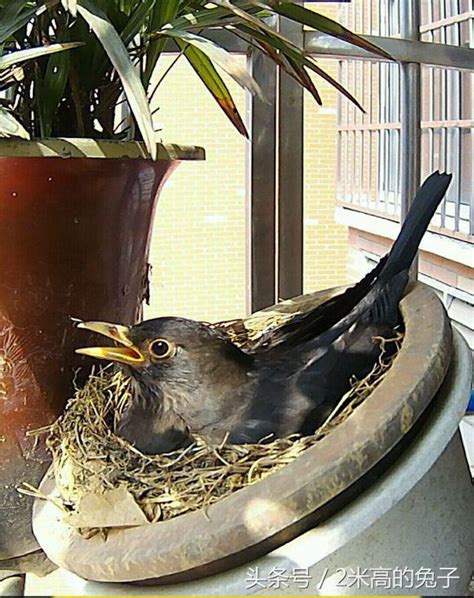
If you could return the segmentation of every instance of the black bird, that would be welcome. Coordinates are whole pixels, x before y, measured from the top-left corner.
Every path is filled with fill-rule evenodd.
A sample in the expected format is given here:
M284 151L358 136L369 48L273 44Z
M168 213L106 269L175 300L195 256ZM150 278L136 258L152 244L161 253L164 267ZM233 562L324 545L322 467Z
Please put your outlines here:
M261 336L250 349L243 350L235 345L227 334L204 323L183 318L165 317L149 320L130 327L100 322L82 322L77 326L109 336L123 346L77 349L79 353L120 363L134 383L133 397L118 426L117 433L134 444L141 451L152 454L170 451L189 444L194 432L210 442L220 442L228 435L228 442L241 443L257 442L269 436L278 437L297 432L312 433L337 404L343 394L349 389L351 376L363 377L370 371L379 355L380 347L373 337L392 335L395 327L401 323L398 307L408 281L408 272L422 237L451 180L452 176L436 172L427 179L417 194L392 249L371 272L353 287Z

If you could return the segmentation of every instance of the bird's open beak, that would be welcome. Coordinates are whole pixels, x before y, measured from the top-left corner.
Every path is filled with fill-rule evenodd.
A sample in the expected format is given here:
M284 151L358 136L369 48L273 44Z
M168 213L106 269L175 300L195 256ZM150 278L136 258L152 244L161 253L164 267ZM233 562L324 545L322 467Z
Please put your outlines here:
M118 347L95 347L76 349L75 353L90 356L96 358L119 362L129 365L136 365L145 362L145 358L142 352L133 343L129 337L130 329L125 326L103 322L91 321L89 322L79 322L76 326L78 328L87 330L101 334L117 342L124 346Z

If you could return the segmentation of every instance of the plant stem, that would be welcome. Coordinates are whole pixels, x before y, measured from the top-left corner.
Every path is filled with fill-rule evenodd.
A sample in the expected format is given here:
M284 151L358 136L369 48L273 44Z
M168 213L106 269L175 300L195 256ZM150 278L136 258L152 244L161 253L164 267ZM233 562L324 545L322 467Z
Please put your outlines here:
M184 52L184 49L179 52L179 53L165 70L157 82L152 92L149 97L149 100L150 104L155 95L159 87L165 78L171 70L175 65Z
M69 81L71 88L71 96L73 101L76 119L78 128L79 136L85 136L85 126L81 106L80 90L79 85L77 73L75 68L71 64L70 70Z

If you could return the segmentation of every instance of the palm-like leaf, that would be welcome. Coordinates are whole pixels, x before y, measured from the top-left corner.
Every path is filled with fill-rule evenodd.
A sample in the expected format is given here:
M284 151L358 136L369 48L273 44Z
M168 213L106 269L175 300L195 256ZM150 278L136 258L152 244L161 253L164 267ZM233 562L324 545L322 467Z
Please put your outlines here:
M178 12L181 3L180 0L169 0L165 2L155 2L149 21L149 31L156 31L160 29L166 24L174 20ZM166 38L151 40L146 51L146 66L143 77L145 86L149 84L154 70L161 53L166 43Z
M14 117L11 113L4 108L5 107L0 106L0 137L18 137L24 139L30 139L30 136L28 132Z
M151 86L152 75L165 47L174 44L193 68L197 76L239 132L247 136L245 125L220 71L227 73L244 88L259 95L260 87L237 59L205 35L210 28L224 28L262 52L310 93L319 104L321 99L309 72L315 72L360 107L357 100L300 48L270 24L281 17L336 37L387 58L387 54L330 19L287 0L135 0L0 0L0 89L13 89L15 112L11 112L7 104L2 110L0 125L5 134L39 136L75 136L121 138L125 132L116 126L116 108L119 97L125 97L135 125L128 132L143 140L153 157L156 150L148 93L153 97L158 84ZM83 45L71 52L59 52L76 47L80 41ZM2 54L4 47L18 51ZM49 54L48 60L33 60ZM37 47L40 39L44 46Z
M16 1L4 2L2 3L0 15L0 44L2 44L16 32L27 24L37 13L37 7L30 2L22 0L14 0Z
M238 83L252 93L262 97L261 89L258 84L243 65L240 60L213 42L199 35L190 32L169 28L161 29L160 35L172 37L197 48L204 54L214 63L220 67L226 72Z
M303 6L286 1L278 0L268 0L265 2L257 2L261 6L273 10L279 15L287 18L314 29L340 39L346 42L360 47L370 52L392 59L390 55L382 49L363 38L353 33L349 30L333 20L323 15L307 9Z
M78 47L83 44L79 42L73 42L60 44L62 43L16 51L0 57L0 70L8 68L26 61Z
M87 0L80 0L77 6L77 11L85 20L102 44L112 64L120 77L124 91L143 137L147 148L152 158L156 158L157 150L151 112L141 80L119 35L104 13Z
M227 8L218 7L216 8L206 8L181 15L175 19L168 22L173 28L185 30L196 29L201 30L205 28L227 26L239 23L242 20ZM262 18L271 14L265 11L249 2L248 2L241 7L250 14L259 14ZM168 21L163 22L165 25Z
M391 58L387 53L348 30L333 20L295 4L278 0L261 1L255 0L213 0L217 8L209 8L179 17L169 24L168 27L186 30L208 27L225 26L231 31L239 31L245 34L249 41L257 41L260 48L271 60L275 62L301 85L310 92L317 102L321 102L320 96L306 69L310 69L333 86L363 111L362 107L355 97L320 67L298 47L265 22L264 17L270 14L276 14L337 37L349 43L357 45L386 58Z
M305 67L313 71L337 89L341 93L357 106L360 110L365 111L357 99L332 77L316 64L315 61L308 57L301 51L292 44L287 44L283 43L278 35L274 37L270 34L264 34L260 31L256 31L246 25L242 24L236 27L245 34L261 41L266 42L270 39L270 43L272 47L278 49L288 60L290 64L299 69Z
M39 115L40 131L41 137L50 137L52 132L54 117L59 104L63 96L69 75L70 57L69 52L63 52L50 57L47 66L44 77L38 90L39 98Z
M248 138L248 132L239 113L234 101L224 81L214 66L211 60L199 48L191 46L177 39L178 45L182 50L189 63L229 119L239 132Z
M69 12L75 17L77 14L77 0L61 0L61 2L65 9Z

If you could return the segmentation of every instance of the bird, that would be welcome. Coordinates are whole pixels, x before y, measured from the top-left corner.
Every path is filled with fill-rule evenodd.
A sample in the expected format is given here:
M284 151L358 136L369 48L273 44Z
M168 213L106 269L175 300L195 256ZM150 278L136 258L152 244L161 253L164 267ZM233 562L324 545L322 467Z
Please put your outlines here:
M225 331L201 321L176 317L158 317L131 326L95 321L82 321L76 324L79 328L101 334L115 341L117 345L75 349L77 353L118 363L131 381L131 398L116 427L116 433L145 454L167 453L189 446L197 434L208 443L227 442L237 444L254 443L291 435L313 433L349 389L353 377L361 378L368 374L378 360L381 349L375 338L390 336L402 322L398 307L409 280L409 271L423 236L450 183L452 175L436 171L428 177L416 194L391 250L359 282L318 305L265 332L249 346L237 346Z

